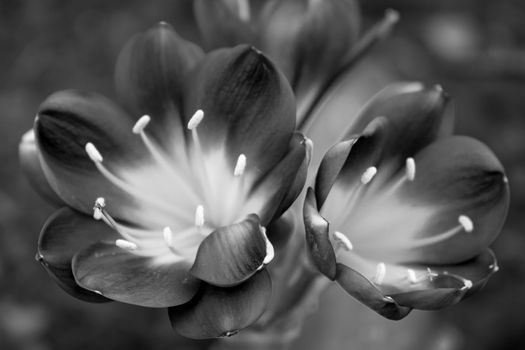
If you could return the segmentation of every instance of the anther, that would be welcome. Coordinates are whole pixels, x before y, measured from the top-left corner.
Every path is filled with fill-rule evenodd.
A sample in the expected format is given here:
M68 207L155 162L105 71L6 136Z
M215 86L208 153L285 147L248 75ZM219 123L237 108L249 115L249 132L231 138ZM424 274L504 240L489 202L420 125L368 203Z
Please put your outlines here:
M353 250L353 245L346 235L338 231L334 231L332 235L333 238L338 247L340 247L347 251L349 251Z
M388 296L386 296L383 298L383 302L384 301L388 303L395 303L395 301L392 297Z
M464 284L463 288L460 289L464 290L467 290L471 288L472 288L473 284L471 280L465 279L463 280Z
M411 157L410 157L406 159L406 175L408 180L410 181L414 181L416 173L416 167L415 160Z
M105 206L105 199L102 197L100 197L96 199L93 209L93 218L96 220L100 220L103 218L103 214L102 210Z
M472 232L474 228L474 226L472 220L467 216L465 215L461 215L458 217L458 221L465 231L468 233Z
M85 146L85 150L91 160L96 163L100 163L103 161L103 157L102 156L95 146L90 142L87 142Z
M140 134L149 123L151 120L150 116L146 115L145 115L140 118L139 118L135 124L132 129L132 132L135 134Z
M137 244L134 243L123 239L118 239L115 241L115 245L120 248L127 250L135 250L138 248Z
M25 143L34 143L35 141L35 135L33 129L30 130L23 134L22 138L22 142Z
M234 176L239 177L237 176L242 176L244 173L246 165L246 157L244 154L240 154L237 160L236 165L234 171Z
M433 272L428 266L427 269L427 276L429 280L430 281L432 282L436 276L437 278L438 276L438 274Z
M194 130L202 121L204 117L204 113L203 111L199 109L194 114L190 119L187 125L187 128L190 130Z
M407 269L408 278L411 283L417 283L417 279L415 271L412 269Z
M165 227L163 230L163 237L166 243L169 247L171 247L173 243L173 233L170 227Z
M377 168L373 166L368 168L367 168L361 177L361 183L365 185L367 184L373 179L377 172Z
M238 10L239 17L241 20L246 22L249 21L251 16L250 11L250 6L248 0L237 0Z
M386 267L385 263L381 262L377 264L376 268L376 272L374 278L375 283L379 285L381 285L383 282L386 275Z
M195 226L200 227L202 227L203 226L205 221L204 218L204 208L202 205L198 205L196 208L195 215Z

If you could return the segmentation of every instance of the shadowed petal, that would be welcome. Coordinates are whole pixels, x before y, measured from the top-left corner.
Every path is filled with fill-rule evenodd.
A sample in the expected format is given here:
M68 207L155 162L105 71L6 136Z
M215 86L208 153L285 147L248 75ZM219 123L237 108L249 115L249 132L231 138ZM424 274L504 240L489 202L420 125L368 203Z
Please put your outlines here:
M183 90L183 78L191 68L195 66L202 58L204 54L198 46L180 37L169 24L162 22L143 33L137 35L127 42L119 56L116 66L115 76L117 92L120 98L136 119L143 115L149 115L152 121L150 127L157 136L174 136L181 137L182 124L181 115L182 110L181 106ZM173 134L177 128L179 133Z
M271 296L271 281L267 270L262 270L243 283L234 287L224 288L209 285L205 285L192 301L182 306L170 308L168 311L173 328L181 335L195 339L201 339L221 337L234 335L240 330L254 323L264 312Z
M328 196L335 197L346 194L359 185L361 176L370 167L377 166L383 151L383 147L387 137L389 122L385 117L379 117L372 121L358 138L354 137L347 141L344 141L332 147L326 154L321 163L317 174L316 183L316 196L319 207L323 206ZM340 201L336 198L332 198L332 201Z
M336 273L336 257L331 243L328 236L329 230L329 223L319 214L315 197L313 190L309 187L304 205L304 210L303 212L306 236L306 242L309 254L319 271L332 280L335 279Z
M106 225L87 216L81 214L69 208L62 208L54 213L47 221L42 230L39 237L37 258L59 285L60 287L73 296L84 301L97 302L102 302L109 301L107 298L78 286L74 278L71 266L71 262L75 254L80 250L99 240L117 238L117 233Z
M104 165L114 172L120 171L126 167L136 166L140 163L144 164L145 156L143 145L137 137L131 133L132 121L120 108L100 95L76 91L62 91L52 95L41 105L35 125L35 133L38 147L41 153L41 163L47 179L54 190L68 205L85 213L91 214L93 205L97 197L104 196L108 203L126 203L126 205L117 206L111 210L118 218L127 215L132 216L128 209L137 204L132 196L117 188L101 175L86 152L85 146L89 142L94 144L104 159Z
M40 163L39 151L36 145L35 140L34 132L32 128L24 134L19 145L19 156L21 167L29 182L36 191L44 198L53 204L60 205L64 204L60 198L51 187L45 176L44 172Z
M291 83L299 100L318 87L326 77L330 76L338 69L345 60L357 38L359 27L359 11L356 2L352 0L314 1L299 0L287 1L277 1L268 2L261 14L261 47L276 63L285 73Z
M306 138L300 133L295 133L294 137L290 140L290 145L288 151L285 155L264 177L260 177L259 182L255 184L250 194L250 200L246 207L257 208L253 211L258 213L263 226L267 226L270 221L279 217L295 200L304 186L306 178L307 166L310 155L310 145Z
M251 215L242 222L219 228L206 237L200 245L197 254L195 261L190 271L192 275L211 284L218 286L229 286L236 285L244 281L254 274L261 267L266 256L266 241L261 229L259 218L255 215Z
M180 305L189 301L197 291L199 286L198 281L191 277L188 272L190 265L184 261L169 263L157 263L154 258L137 255L130 251L116 246L113 240L93 244L75 255L72 265L74 276L79 285L89 290L96 291L108 298L122 302L141 306L157 308Z
M194 11L197 23L200 31L208 48L213 49L224 47L229 47L244 43L256 44L258 34L254 25L254 21L249 21L241 18L247 14L250 15L250 1L246 1L247 8L240 8L238 1L218 0L213 1L203 0L196 0L194 3Z
M351 268L339 263L338 262L336 279L342 288L355 298L381 315L389 319L398 320L403 318L411 311L411 307L405 307L397 304L395 300L386 296L378 289L369 280L359 273Z
M256 50L247 46L239 46L232 49L221 49L208 54L201 64L197 67L188 83L188 92L185 104L185 110L188 118L198 109L204 110L204 118L198 127L200 141L205 149L216 149L224 146L233 169L239 154L245 154L248 161L246 171L264 175L270 169L281 159L286 152L295 127L295 103L293 94L285 78L266 57Z
M449 129L450 121L444 119L444 112L449 97L439 86L426 89L421 83L397 83L387 87L375 95L367 104L359 114L356 120L352 123L347 132L347 136L361 132L371 120L379 116L384 116L389 120L388 133L388 138L385 142L382 158L383 165L387 164L393 168L388 172L395 172L403 163L406 157L410 157L442 135L443 127Z
M430 244L419 247L409 259L417 261L422 258L429 263L442 264L459 263L474 257L484 250L494 239L500 231L505 219L509 202L509 189L502 165L490 150L483 144L471 138L457 136L444 139L429 146L416 155L417 173L415 180L399 188L399 196L407 205L428 208L431 217L419 231L416 237L420 239L437 235L464 224L459 221L461 215L474 226L462 228L459 233Z

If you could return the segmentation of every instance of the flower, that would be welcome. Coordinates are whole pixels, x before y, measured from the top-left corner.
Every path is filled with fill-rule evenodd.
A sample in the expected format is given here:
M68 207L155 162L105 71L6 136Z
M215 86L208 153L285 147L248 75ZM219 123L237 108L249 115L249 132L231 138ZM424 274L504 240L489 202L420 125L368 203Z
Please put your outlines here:
M265 309L271 293L271 281L265 266L273 259L274 251L265 229L290 206L302 189L311 147L310 141L295 131L295 104L292 91L282 73L260 52L247 45L217 50L204 55L201 49L178 36L168 24L161 24L131 39L120 54L116 68L116 89L125 109L98 94L70 90L54 93L40 105L33 130L24 135L20 148L22 162L31 180L65 206L49 217L40 235L37 258L64 290L83 300L98 302L113 300L141 306L168 308L173 328L186 337L203 338L230 335L256 321Z
M268 55L282 70L290 82L297 97L299 122L303 117L311 102L320 91L325 83L332 79L334 75L339 75L342 68L349 60L357 41L360 28L360 13L356 0L337 0L329 1L307 0L277 0L261 1L239 0L220 0L211 2L204 0L196 0L194 4L196 20L204 40L208 48L226 47L242 43L249 43L256 46ZM396 22L397 16L392 12L388 21Z
M309 188L304 205L304 217L308 250L317 269L330 279L335 280L351 295L380 314L391 319L401 319L413 309L438 309L455 303L478 290L498 268L494 254L487 248L498 234L505 220L509 199L508 182L501 164L487 146L469 137L450 135L450 122L443 113L447 98L441 87L426 88L418 83L401 83L388 87L379 93L370 101L350 128L348 140L338 143L326 153L318 172L314 189ZM359 136L349 136L367 123L369 124Z

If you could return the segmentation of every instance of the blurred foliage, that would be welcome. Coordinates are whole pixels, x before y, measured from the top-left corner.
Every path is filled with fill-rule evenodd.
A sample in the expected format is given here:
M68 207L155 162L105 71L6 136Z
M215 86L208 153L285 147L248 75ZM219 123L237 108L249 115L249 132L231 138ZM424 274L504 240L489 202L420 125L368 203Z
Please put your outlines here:
M379 18L388 7L401 11L402 19L398 30L349 76L322 114L342 123L377 89L391 80L417 80L442 84L454 99L457 133L471 135L487 143L501 159L507 170L511 186L512 202L506 227L493 246L502 267L482 292L457 306L438 312L416 312L401 322L386 321L360 305L334 287L321 299L319 312L308 319L302 336L296 343L296 349L525 349L525 319L522 315L525 305L525 237L521 231L525 224L525 115L525 2L518 0L444 0L437 2L410 0L365 0L362 4L366 27ZM93 305L74 300L58 288L34 259L39 230L53 209L37 196L20 174L17 155L17 144L22 133L31 127L37 106L49 93L66 88L94 90L113 98L113 67L116 56L127 38L161 20L169 21L183 36L198 41L191 13L191 1L75 1L55 0L27 1L1 0L0 5L0 149L1 164L0 171L0 349L12 350L25 349L197 349L206 346L206 342L185 341L172 332L164 310L152 310L114 303Z

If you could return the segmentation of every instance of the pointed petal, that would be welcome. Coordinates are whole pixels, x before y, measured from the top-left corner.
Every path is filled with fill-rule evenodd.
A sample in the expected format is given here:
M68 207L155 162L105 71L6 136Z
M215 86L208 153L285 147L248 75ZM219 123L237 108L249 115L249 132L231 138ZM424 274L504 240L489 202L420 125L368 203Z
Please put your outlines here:
M85 301L96 302L102 302L109 301L107 298L78 286L74 278L71 266L71 262L75 254L80 250L101 239L110 239L117 236L116 232L104 224L70 209L66 207L55 212L46 222L40 234L38 245L37 259L43 265L59 286L72 296Z
M467 289L461 279L450 275L439 274L426 288L412 291L390 294L390 297L394 299L399 305L401 305L416 309L425 310L437 310L458 303L463 297Z
M491 252L487 251L479 256L466 262L455 265L445 265L413 264L407 265L385 262L379 263L372 259L363 258L352 251L339 251L337 258L340 264L348 267L357 272L371 283L384 295L393 298L399 305L415 309L432 310L440 309L457 303L463 298L479 290L495 270L495 261ZM378 268L382 265L382 270Z
M400 305L394 300L386 296L378 289L366 278L358 272L349 267L338 263L336 279L342 288L355 298L381 315L389 319L398 320L404 318L411 311L411 307L405 307Z
M205 285L192 301L182 306L170 308L168 311L172 325L175 331L184 336L195 339L201 339L222 337L234 335L240 330L253 324L264 312L271 296L271 281L267 270L262 270L243 283L234 287L224 288L209 285Z
M356 1L350 0L320 1L270 1L261 13L261 28L262 34L261 47L277 64L286 74L293 87L299 100L323 83L323 79L332 75L341 66L355 42L358 34L360 21L359 11Z
M242 18L246 14L241 12L247 10L240 7L237 1L219 0L214 1L200 0L196 0L194 3L194 12L199 29L208 49L214 49L222 47L229 47L244 43L255 44L258 36L252 21L247 21ZM250 7L250 0L245 2Z
M19 156L21 167L29 182L36 191L44 198L50 202L57 205L63 205L63 202L51 187L45 176L44 172L40 163L40 153L37 147L33 129L31 129L24 134L19 145Z
M412 261L424 261L428 263L439 264L459 263L474 257L484 250L495 238L499 233L505 220L509 202L509 190L503 167L487 146L471 138L457 136L444 139L429 146L415 156L418 172L414 181L407 182L399 189L398 198L409 206L414 206L427 209L431 216L422 228L418 229L417 239L435 236L456 227L460 228L459 232L446 239L439 240L433 244L428 244L413 250L413 254L409 254ZM472 228L462 228L463 223L458 222L461 215L473 224Z
M329 223L319 214L315 197L313 190L309 187L305 200L303 212L306 236L306 243L310 257L319 271L332 280L336 278L336 257L331 243L328 236L329 230Z
M158 308L180 305L189 301L198 290L199 282L189 275L189 263L182 261L171 263L160 263L149 257L139 255L115 245L114 241L102 241L93 244L77 253L73 259L72 266L74 275L77 282L82 287L92 291L96 291L106 297L120 302L147 307Z
M263 226L267 226L268 223L280 216L295 200L300 193L305 183L309 161L310 149L309 143L303 135L299 133L295 133L294 137L291 139L289 148L286 154L265 176L261 176L258 183L255 184L250 194L250 200L246 206L250 208L256 208L253 211L258 213Z
M54 190L69 206L88 214L92 213L93 204L97 197L104 196L108 202L126 203L126 205L116 206L115 213L118 217L129 211L129 208L136 204L130 195L118 189L102 176L86 153L85 146L89 141L95 145L104 158L104 164L113 171L127 167L135 166L145 159L143 144L130 131L133 125L131 119L117 106L100 95L70 90L58 92L52 95L41 105L35 125L35 133L38 147L41 153L41 164L47 179Z
M296 221L294 213L292 212L293 208L287 211L280 217L278 219L271 222L266 231L268 238L273 245L277 252L276 255L277 259L280 255L279 252L286 250L287 244L290 240L294 233L296 228Z
M219 228L206 237L200 245L197 254L195 261L190 271L192 275L211 284L218 286L231 286L239 284L247 279L263 266L263 262L266 256L266 241L261 229L258 217L255 215L251 215L242 222Z
M286 153L295 125L295 103L293 94L285 78L263 54L247 46L239 46L232 49L221 49L208 54L204 60L196 69L187 86L188 93L185 102L185 109L188 119L198 108L204 111L204 118L197 128L201 143L206 150L224 147L233 168L239 154L244 154L249 161L246 171L265 175Z
M362 110L347 131L347 136L361 132L369 122L378 116L384 116L389 120L388 135L388 140L385 140L384 151L382 158L382 163L395 163L393 171L401 166L406 158L412 156L440 136L444 122L445 108L448 101L448 96L440 86L429 88L419 83L399 83L388 86L373 97Z
M143 115L149 115L152 121L148 127L157 136L172 135L174 127L182 131L181 108L183 89L183 78L191 68L195 66L204 56L203 51L196 45L180 37L169 24L162 22L143 33L137 35L127 42L120 54L116 66L115 75L117 94L136 119Z
M335 145L327 152L321 163L317 174L316 183L316 196L319 206L323 206L325 201L330 193L337 196L350 191L359 184L360 178L367 168L377 166L383 151L383 146L387 136L388 120L383 117L378 117L371 122L359 137L352 137L348 140ZM332 192L332 187L337 184L336 188Z

